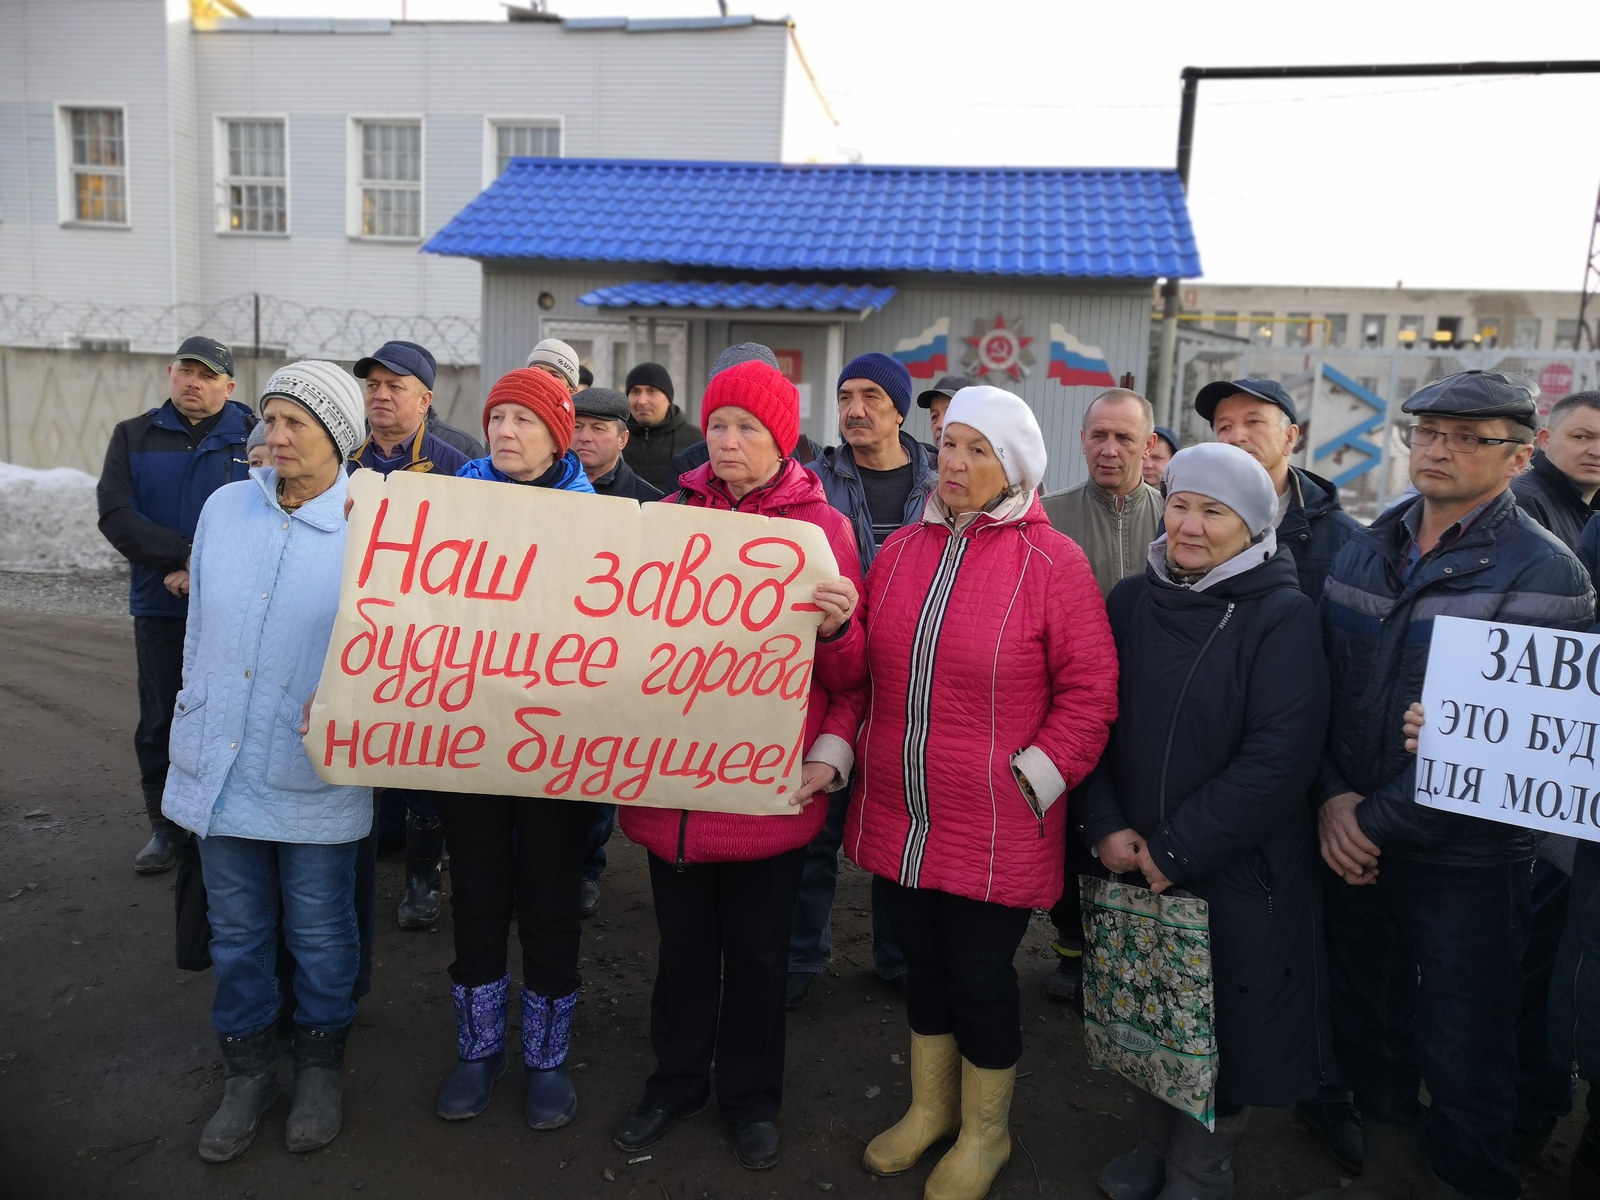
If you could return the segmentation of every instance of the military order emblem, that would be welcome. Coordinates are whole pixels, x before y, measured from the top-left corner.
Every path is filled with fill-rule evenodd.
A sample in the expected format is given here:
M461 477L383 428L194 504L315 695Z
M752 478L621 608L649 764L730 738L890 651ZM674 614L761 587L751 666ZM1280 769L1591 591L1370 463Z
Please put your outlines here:
M1008 324L1005 314L996 314L992 326L980 319L974 322L974 335L963 339L967 346L963 361L968 375L976 380L987 380L992 383L1003 383L1008 380L1019 381L1030 375L1036 359L1028 348L1034 339L1023 332L1023 322L1019 320Z

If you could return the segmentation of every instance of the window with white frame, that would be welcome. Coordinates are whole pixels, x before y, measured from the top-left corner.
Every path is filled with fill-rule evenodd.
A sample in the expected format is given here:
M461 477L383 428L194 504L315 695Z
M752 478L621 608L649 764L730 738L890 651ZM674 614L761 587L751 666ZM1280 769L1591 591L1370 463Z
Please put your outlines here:
M422 224L422 131L420 121L363 121L358 123L360 140L359 163L360 212L359 231L361 236L379 238L420 239Z
M224 171L225 229L232 232L284 234L288 231L286 127L282 119L228 119L223 122L226 145Z
M67 154L69 198L68 220L90 224L126 225L128 221L125 115L121 108L63 108Z
M508 120L491 122L493 138L493 177L498 178L505 170L511 159L519 157L560 158L562 152L560 122L555 120Z

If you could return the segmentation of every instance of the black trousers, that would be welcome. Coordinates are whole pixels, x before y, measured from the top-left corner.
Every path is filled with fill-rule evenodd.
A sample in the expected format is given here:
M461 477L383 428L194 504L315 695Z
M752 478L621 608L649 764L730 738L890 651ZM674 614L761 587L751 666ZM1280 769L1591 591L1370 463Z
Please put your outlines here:
M1075 831L1069 830L1064 861L1064 883L1062 897L1048 912L1057 931L1057 941L1064 949L1083 949L1084 937L1081 910L1079 875L1099 873L1098 861L1091 854Z
M152 825L161 819L161 805L169 763L168 748L170 729L177 695L182 685L182 661L186 622L184 618L156 617L134 617L134 624L140 717L133 739L145 806Z
M907 989L908 1018L912 1031L923 1036L954 1033L961 1056L983 1070L1013 1067L1021 1055L1020 998L1013 958L1027 930L1031 911L978 901L932 889L907 888L887 879L881 893L888 902L894 931L908 962Z
M590 829L598 814L593 803L541 798L439 793L433 794L451 856L450 885L456 957L448 970L453 981L471 988L494 982L506 975L511 919L516 917L523 958L523 984L535 993L557 999L577 990L580 935L579 889Z
M785 995L791 923L805 855L804 847L772 857L753 861L685 865L682 869L652 853L648 858L659 930L658 969L651 1008L651 1036L658 1066L646 1083L644 1104L678 1113L696 1108L707 1098L714 1061L719 1109L730 1122L774 1121L781 1105L785 1049Z

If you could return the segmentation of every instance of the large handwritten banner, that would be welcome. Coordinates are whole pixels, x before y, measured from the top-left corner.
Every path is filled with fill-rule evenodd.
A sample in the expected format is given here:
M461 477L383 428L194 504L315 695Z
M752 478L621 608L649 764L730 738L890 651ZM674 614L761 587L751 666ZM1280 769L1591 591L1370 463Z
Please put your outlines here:
M802 740L819 610L811 603L816 583L838 575L825 535L810 523L473 480L359 470L349 479L351 510L339 612L304 742L319 775L329 782L769 814L794 813L786 798L801 778Z
M1415 800L1433 807L1544 831L1600 841L1600 780L1596 773L1596 733L1600 720L1600 636L1440 616L1435 621L1423 698L1427 721L1419 741Z

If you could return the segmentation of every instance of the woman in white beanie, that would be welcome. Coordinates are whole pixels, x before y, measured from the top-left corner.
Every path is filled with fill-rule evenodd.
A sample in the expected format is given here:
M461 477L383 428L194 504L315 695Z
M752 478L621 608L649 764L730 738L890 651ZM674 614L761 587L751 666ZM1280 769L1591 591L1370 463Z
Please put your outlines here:
M1147 571L1116 584L1107 601L1121 669L1119 715L1104 758L1078 800L1073 823L1104 869L1163 892L1177 887L1208 902L1218 1061L1214 1132L1147 1092L1138 1092L1139 1142L1100 1173L1101 1190L1122 1200L1175 1196L1221 1197L1233 1195L1232 1159L1252 1106L1285 1107L1315 1095L1330 1056L1317 1015L1316 982L1323 966L1314 900L1319 876L1316 842L1305 794L1321 760L1328 709L1328 676L1315 605L1300 591L1294 557L1276 543L1277 495L1269 476L1252 456L1234 446L1212 443L1180 450L1165 468L1165 533L1150 546ZM1102 977L1085 994L1087 1037L1103 1037L1112 985Z
M190 562L190 604L163 806L165 816L197 834L212 932L210 946L216 989L211 1012L225 1063L224 1101L201 1133L199 1152L206 1161L228 1161L244 1151L278 1092L278 1022L282 998L274 971L279 925L294 959L294 1101L285 1126L287 1149L302 1153L327 1144L340 1131L343 1046L356 1009L352 997L360 957L354 898L357 843L371 827L372 790L320 781L300 739L301 711L317 685L337 610L344 554L346 478L342 463L362 438L364 400L358 381L332 363L307 360L284 367L271 377L260 401L270 463L213 493L200 515Z
M1035 908L1050 908L1061 896L1066 826L1064 794L1094 768L1115 715L1116 661L1102 598L1083 551L1050 526L1037 495L1047 458L1038 423L1022 399L994 387L967 387L952 398L941 433L938 485L918 522L888 537L867 578L869 685L832 732L855 743L855 784L843 845L853 861L883 879L891 925L906 957L913 1103L903 1120L870 1142L863 1165L885 1177L909 1170L934 1142L960 1132L925 1185L929 1200L982 1197L1009 1156L1008 1111L1021 1044L1019 993L1012 960Z

